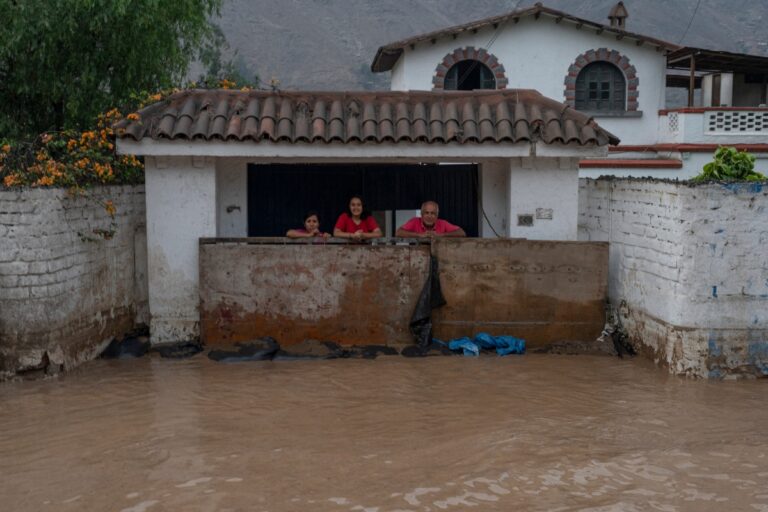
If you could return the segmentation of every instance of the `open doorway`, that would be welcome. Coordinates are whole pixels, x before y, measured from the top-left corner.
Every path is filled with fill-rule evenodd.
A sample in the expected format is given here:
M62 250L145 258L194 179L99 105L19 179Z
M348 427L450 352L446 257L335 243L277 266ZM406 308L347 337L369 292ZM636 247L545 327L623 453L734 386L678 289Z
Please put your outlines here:
M248 235L256 237L283 236L288 229L301 227L304 213L313 209L320 214L322 231L332 232L337 217L346 209L349 198L353 195L362 195L367 209L373 212L383 230L393 233L401 219L418 209L422 201L430 199L439 202L441 217L464 228L469 237L478 237L478 166L474 164L446 165L425 164L248 164Z

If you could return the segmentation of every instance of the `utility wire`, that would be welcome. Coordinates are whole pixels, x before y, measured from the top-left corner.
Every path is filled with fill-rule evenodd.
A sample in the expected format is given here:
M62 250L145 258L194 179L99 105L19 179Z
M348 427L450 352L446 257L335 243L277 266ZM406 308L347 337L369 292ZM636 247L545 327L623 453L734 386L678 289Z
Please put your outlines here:
M506 20L497 26L488 42L483 48L488 52L495 42L499 35L503 26L505 25L508 20ZM457 78L457 84L456 86L458 90L461 85L469 76L474 70L480 62L476 60L474 60L471 65L464 73L461 77ZM510 14L516 11L521 1L522 0L517 0L514 7L511 9Z
M678 42L676 43L680 44L683 40L687 34L694 20L701 3L701 0L697 0L697 3L692 15L686 28L682 36Z

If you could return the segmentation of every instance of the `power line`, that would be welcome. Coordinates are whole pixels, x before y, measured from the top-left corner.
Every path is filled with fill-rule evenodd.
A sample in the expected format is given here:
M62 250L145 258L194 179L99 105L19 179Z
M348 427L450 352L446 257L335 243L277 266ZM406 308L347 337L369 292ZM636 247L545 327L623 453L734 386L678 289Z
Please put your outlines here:
M694 20L701 3L701 0L697 0L697 3L692 15L686 28L682 36L678 42L676 43L680 44L683 40L687 34Z
M488 42L484 48L488 52L492 46L495 42L501 32L501 28L505 25L508 19L503 22L497 25L497 26ZM463 74L461 77L457 77L457 81L456 86L458 90L460 86L468 77L471 73L477 66L481 62L474 60L470 66ZM517 10L521 0L517 0L514 7L511 9L510 13L513 13Z

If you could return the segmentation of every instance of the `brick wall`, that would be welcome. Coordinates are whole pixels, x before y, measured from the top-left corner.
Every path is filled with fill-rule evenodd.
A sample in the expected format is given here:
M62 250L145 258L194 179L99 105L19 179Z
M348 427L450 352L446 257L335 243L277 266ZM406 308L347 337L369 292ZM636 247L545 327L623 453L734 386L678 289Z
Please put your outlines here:
M636 346L675 373L717 378L729 375L768 375L768 188L765 184L711 185L693 186L671 182L637 179L601 179L580 181L579 239L610 241L609 272L609 299L619 308L623 322Z
M31 369L65 369L96 356L110 339L148 320L146 272L146 249L144 188L127 186L97 188L89 191L87 197L72 197L63 189L0 190L0 378ZM111 199L116 207L114 236L108 240L93 231L110 231L112 221L100 201Z

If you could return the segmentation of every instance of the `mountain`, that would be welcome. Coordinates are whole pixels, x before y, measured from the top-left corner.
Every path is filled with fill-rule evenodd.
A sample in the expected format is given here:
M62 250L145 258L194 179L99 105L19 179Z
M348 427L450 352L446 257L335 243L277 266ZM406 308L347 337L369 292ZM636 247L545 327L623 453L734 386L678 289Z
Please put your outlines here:
M406 37L531 6L533 1L527 0L344 0L224 0L220 18L214 21L222 30L230 46L228 54L242 71L258 75L265 84L275 77L281 89L387 89L389 82L389 73L371 74L369 67L378 47ZM626 29L675 43L742 53L768 55L765 24L768 20L768 0L624 0L629 13ZM606 16L616 0L547 0L544 5L606 24Z

